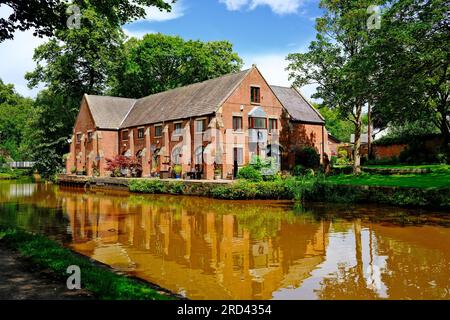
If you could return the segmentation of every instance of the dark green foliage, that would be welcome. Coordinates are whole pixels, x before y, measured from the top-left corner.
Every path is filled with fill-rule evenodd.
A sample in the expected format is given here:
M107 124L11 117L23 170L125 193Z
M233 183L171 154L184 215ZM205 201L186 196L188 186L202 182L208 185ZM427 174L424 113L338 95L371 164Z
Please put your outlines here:
M165 185L165 193L174 194L183 194L185 189L184 184L184 183L180 181L181 182L176 181L178 182L170 182Z
M422 135L418 134L410 134L388 135L381 138L373 142L374 145L381 145L404 144L408 144L412 142L419 141L424 141L433 139L441 137L440 134L430 133L432 134L426 134Z
M36 112L34 108L32 99L22 97L15 90L13 84L4 84L0 78L0 156L2 156L4 164L7 161L30 161L32 158L30 154L33 146L31 139L32 130L29 128L36 116Z
M398 157L394 157L396 156L390 158L372 159L366 161L365 165L395 165L400 163Z
M42 268L51 270L58 278L65 281L67 277L66 271L68 266L75 265L79 266L81 270L82 284L83 288L93 293L97 299L116 300L135 300L152 299L165 300L170 299L170 297L159 293L148 285L115 273L110 269L95 265L86 258L77 255L53 241L45 237L25 232L20 230L0 228L0 241L17 250L25 257L29 259L36 265Z
M369 187L365 186L343 185L333 184L323 180L316 182L312 188L306 191L304 195L305 200L316 201L342 202L345 203L379 203L399 206L416 207L423 207L441 209L450 209L450 188L434 188L428 189L412 188L390 187L379 187L375 186Z
M294 176L301 176L305 174L306 170L306 169L303 165L299 164L297 166L296 164L293 170L292 173Z
M87 6L91 6L98 12L102 14L103 18L118 26L122 25L135 19L145 17L145 6L155 6L161 9L170 10L171 8L170 4L162 0L117 0L113 1L93 0L74 0L70 1L56 0L28 0L24 1L10 0L1 0L0 4L4 4L13 9L13 13L8 17L2 20L0 32L0 43L6 39L12 39L16 30L24 30L33 29L36 36L52 36L55 31L67 28L66 22L69 17L66 11L69 4L76 4L83 10Z
M316 169L319 167L320 163L320 156L315 148L311 147L302 147L304 148L299 148L295 150L295 161L296 165L301 165L305 168L310 169Z
M372 83L369 87L374 98L374 114L386 124L397 126L406 127L418 122L419 124L413 132L422 133L432 126L441 133L445 143L450 143L450 101L449 97L450 81L450 60L449 23L448 12L449 4L447 0L420 1L416 0L399 0L390 2L383 14L380 29L373 31L371 39L363 54L367 72L370 76Z
M125 43L120 62L116 65L110 82L111 88L111 94L131 98L141 98L148 95L207 80L240 70L243 62L234 51L232 44L226 41L218 41L206 42L190 40L186 41L180 37L160 34L146 34L142 40L132 38Z
M416 140L410 142L407 148L400 153L399 158L399 163L412 164L425 164L440 163L438 162L447 159L438 159L438 153L434 152L427 148L423 140Z

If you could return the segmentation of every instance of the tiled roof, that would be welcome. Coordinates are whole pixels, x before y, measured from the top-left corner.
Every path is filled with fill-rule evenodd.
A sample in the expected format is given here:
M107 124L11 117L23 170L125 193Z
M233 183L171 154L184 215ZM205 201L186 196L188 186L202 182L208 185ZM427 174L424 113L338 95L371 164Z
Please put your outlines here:
M217 110L224 101L242 81L251 69L227 75L221 77L190 85L151 95L137 100L134 106L120 127L129 127L186 118L211 114L217 111Z
M293 88L277 86L271 86L272 90L285 108L288 112L292 119L292 120L297 121L312 123L324 124L324 119L316 109L295 89Z
M85 95L85 97L91 113L94 119L96 126L102 129L118 129L123 121L124 120L136 101L135 99L120 98L114 97L105 96Z
M161 122L213 114L239 85L252 69L248 69L237 73L230 74L217 78L155 94L139 99L132 99L104 96L85 95L86 100L97 127L104 129L115 129L131 127ZM276 86L271 86L274 93L286 109L293 120L298 121L323 124L324 120L318 111L314 109L298 91L292 88Z

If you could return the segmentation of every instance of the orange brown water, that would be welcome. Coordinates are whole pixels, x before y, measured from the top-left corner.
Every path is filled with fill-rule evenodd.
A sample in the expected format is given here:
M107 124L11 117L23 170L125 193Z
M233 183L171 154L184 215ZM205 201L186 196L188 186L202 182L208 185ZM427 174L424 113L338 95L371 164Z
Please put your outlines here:
M423 299L450 299L450 214L374 206L341 206L334 204L317 204L300 207L288 202L233 202L191 197L131 195L123 192L86 192L82 189L66 188L43 184L0 182L0 224L11 224L42 233L59 240L79 252L114 267L193 299Z

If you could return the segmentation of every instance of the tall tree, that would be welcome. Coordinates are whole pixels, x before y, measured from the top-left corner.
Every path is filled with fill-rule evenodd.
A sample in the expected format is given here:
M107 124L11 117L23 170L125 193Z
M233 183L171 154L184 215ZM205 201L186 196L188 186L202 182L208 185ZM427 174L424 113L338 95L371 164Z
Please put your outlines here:
M301 86L312 83L317 84L317 93L312 97L322 99L325 105L337 110L341 117L348 119L354 124L355 140L353 154L354 162L353 169L354 173L360 173L360 149L362 126L363 108L368 101L369 76L366 71L364 65L359 61L354 61L366 45L369 39L369 33L367 22L369 17L368 10L369 6L374 5L378 1L354 0L343 1L329 0L321 0L320 7L325 11L324 15L316 20L316 29L317 33L316 40L311 42L308 52L291 54L287 58L289 62L288 69L295 86Z
M141 41L134 38L127 41L121 62L115 71L114 80L111 84L112 88L111 94L121 96L138 98L170 89L217 77L229 73L240 70L243 62L233 50L232 45L226 41L203 42L190 40L186 41L177 36L169 36L161 34L147 34Z
M79 109L79 104L84 94L102 94L107 87L108 75L120 57L124 36L121 28L111 23L87 4L83 11L82 21L79 29L66 29L56 31L55 36L35 50L34 59L37 63L36 70L25 74L31 88L41 83L45 84L46 90L37 98L40 119L35 123L36 129L35 145L37 152L34 157L43 173L53 173L61 166L61 162L58 158L67 150L68 145L67 141L71 135L74 121Z
M337 110L328 108L327 106L320 104L313 104L316 108L321 114L325 119L325 125L328 132L340 140L344 142L350 142L350 137L354 130L354 126L352 122L341 118Z
M450 33L449 1L439 0L397 0L392 2L383 15L380 29L374 31L374 36L369 46L365 48L364 53L369 64L373 78L374 109L380 120L386 124L401 126L419 120L426 120L433 124L441 133L444 138L444 145L449 153L450 133Z
M32 99L23 97L16 92L12 84L4 84L0 78L0 157L8 157L14 160L30 160L29 156L30 154L32 141L29 138L31 132L29 128L31 123L35 118L36 113L34 108Z
M70 16L75 11L67 12L68 7L73 4L83 8L87 1L85 0L72 0L71 2L64 0L23 0L19 1L15 0L0 0L0 6L5 5L14 11L6 18L0 18L0 43L6 39L12 39L16 30L24 31L32 28L36 36L52 36L56 30L66 29L66 23ZM105 17L110 23L118 26L137 18L141 18L145 17L145 7L154 6L162 10L166 10L170 11L171 7L169 1L159 0L88 0L94 10Z

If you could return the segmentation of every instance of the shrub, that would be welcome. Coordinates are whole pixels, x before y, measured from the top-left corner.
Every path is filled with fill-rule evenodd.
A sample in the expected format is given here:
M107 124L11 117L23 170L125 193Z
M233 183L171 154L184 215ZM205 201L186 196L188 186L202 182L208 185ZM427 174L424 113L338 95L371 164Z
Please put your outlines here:
M320 156L314 147L304 147L302 148L296 149L295 154L295 161L296 165L300 164L307 168L311 168L315 169L319 167L320 163Z
M184 183L180 181L181 182L177 181L178 182L169 182L165 184L164 189L166 193L173 194L183 194L185 190Z
M112 176L117 177L123 176L123 171L128 170L132 177L140 177L142 174L142 166L141 162L138 158L134 157L126 157L122 155L118 155L111 159L106 159L106 165L105 169L111 172Z
M336 156L331 156L330 163L331 166L333 167L336 163L336 162L338 159L338 157Z
M77 170L78 169L74 166L72 166L70 172L73 174L75 174Z
M131 180L129 184L129 190L132 192L145 193L158 194L163 193L167 190L166 189L163 182L157 179L141 179L137 180Z
M262 181L262 176L259 170L257 169L252 165L247 165L240 169L238 173L238 178L241 179L245 179L251 181L257 182L258 181Z
M241 181L232 185L224 186L220 186L215 188L211 190L212 197L220 199L239 200L255 199L257 195L258 191L254 183L246 181Z
M305 174L305 172L306 168L302 165L298 164L300 165L296 165L293 170L293 175L296 176L301 176Z

